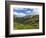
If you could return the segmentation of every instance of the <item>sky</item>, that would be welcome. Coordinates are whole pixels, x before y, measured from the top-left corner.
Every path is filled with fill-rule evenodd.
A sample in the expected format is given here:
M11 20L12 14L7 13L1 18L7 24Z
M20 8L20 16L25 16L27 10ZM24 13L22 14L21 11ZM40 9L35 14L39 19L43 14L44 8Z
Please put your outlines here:
M32 9L34 8L30 9L32 8L13 8L13 14L17 16L15 17L23 17L27 15L39 14L37 9Z

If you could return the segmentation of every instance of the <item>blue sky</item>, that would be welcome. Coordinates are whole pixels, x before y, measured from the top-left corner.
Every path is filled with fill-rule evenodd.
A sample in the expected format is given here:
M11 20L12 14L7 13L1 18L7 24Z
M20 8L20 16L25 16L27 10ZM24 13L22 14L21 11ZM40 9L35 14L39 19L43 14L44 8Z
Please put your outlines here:
M38 12L37 9L33 10L35 9L27 8L13 8L13 14L17 16L18 17L23 17L29 14L34 14L38 14ZM36 12L37 12L37 13L36 13Z
M17 8L15 9L14 7L13 12L22 13L28 14L33 12L33 9L25 8Z

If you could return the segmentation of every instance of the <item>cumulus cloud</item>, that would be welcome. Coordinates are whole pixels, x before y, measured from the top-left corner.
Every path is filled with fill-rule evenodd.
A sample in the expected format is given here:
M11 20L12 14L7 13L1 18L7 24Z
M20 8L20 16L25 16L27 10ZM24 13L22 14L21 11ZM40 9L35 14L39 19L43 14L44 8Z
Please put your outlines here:
M27 15L23 13L18 13L16 12L12 14L16 15L16 17L23 17Z
M39 14L39 8L38 10L37 8L33 10L32 14L37 15Z
M40 9L31 9L27 8L29 9L25 8L16 8L14 9L13 10L14 15L16 15L16 17L23 17L27 15L35 15L39 14L38 10Z

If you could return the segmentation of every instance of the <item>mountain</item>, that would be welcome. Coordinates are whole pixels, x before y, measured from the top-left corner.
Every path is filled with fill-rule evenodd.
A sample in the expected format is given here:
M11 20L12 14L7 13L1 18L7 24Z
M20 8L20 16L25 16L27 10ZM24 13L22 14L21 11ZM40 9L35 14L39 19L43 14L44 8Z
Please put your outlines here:
M16 19L14 16L14 29L38 29L39 27L39 15L29 15L31 16L20 17L16 17Z
M30 22L30 23L35 21L35 22L39 21L39 15L27 15L29 16L21 17L16 17L16 19L14 15L14 22L23 23L25 24Z

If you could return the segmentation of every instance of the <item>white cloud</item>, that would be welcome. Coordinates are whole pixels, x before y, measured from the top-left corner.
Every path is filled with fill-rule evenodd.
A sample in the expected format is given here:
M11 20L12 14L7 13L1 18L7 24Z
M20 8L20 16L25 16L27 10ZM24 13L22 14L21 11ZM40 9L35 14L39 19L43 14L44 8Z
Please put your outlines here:
M30 14L31 13L30 9L29 11L26 11L26 13Z
M39 9L34 9L32 13L30 12L32 11L27 11L27 14L23 13L14 12L13 14L17 17L23 17L27 15L38 15L39 13Z
M15 17L23 17L27 15L23 13L19 13L15 12L13 14L17 16Z
M32 14L39 14L39 9L36 8L36 10L35 8Z

